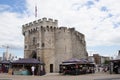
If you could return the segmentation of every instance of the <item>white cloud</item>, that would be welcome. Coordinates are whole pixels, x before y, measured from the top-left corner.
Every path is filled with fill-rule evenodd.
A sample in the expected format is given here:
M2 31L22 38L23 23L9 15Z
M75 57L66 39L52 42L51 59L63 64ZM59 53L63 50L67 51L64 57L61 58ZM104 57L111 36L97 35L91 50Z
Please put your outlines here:
M0 27L1 25L0 30L1 30L0 33L0 45L11 45L9 46L13 45L16 45L18 47L23 47L23 38L21 34L21 24L23 23L21 18L18 18L19 14L8 12L2 12L4 13L0 13Z

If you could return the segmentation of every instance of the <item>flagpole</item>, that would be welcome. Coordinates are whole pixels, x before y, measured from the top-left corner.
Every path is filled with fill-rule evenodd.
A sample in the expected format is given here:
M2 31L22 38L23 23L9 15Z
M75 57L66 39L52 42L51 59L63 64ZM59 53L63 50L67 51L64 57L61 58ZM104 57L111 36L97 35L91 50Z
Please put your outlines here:
M35 5L35 18L37 18L37 5Z
M36 20L38 16L37 11L37 2L35 2L35 20Z

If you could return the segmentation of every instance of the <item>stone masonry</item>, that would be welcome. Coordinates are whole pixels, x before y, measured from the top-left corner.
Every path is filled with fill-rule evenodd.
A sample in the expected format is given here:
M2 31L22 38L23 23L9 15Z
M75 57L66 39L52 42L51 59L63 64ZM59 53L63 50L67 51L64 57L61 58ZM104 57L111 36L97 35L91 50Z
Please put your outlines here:
M24 36L24 58L34 58L38 59L43 62L45 63L45 69L47 73L50 72L58 72L59 70L59 64L63 63L62 62L71 58L75 58L79 59L83 58L87 58L88 56L86 49L86 47L85 36L81 33L80 33L73 28L62 27L58 27L58 21L56 20L44 18L43 18L36 21L31 22L22 26L22 32Z

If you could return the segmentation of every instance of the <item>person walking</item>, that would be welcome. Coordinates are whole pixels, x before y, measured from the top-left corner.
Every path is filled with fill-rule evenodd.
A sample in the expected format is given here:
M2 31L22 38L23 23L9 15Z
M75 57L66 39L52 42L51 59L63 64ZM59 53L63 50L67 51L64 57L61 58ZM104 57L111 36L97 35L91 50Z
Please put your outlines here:
M32 66L31 68L32 72L32 75L34 75L35 67L36 66Z

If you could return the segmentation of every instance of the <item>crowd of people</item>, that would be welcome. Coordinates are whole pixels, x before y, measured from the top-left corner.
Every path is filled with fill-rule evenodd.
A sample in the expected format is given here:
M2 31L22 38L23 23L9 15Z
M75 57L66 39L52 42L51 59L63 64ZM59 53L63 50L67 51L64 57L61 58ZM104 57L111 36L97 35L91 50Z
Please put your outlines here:
M100 67L96 67L96 72L108 72L109 71L109 67L107 66L102 66L104 67L98 66Z

